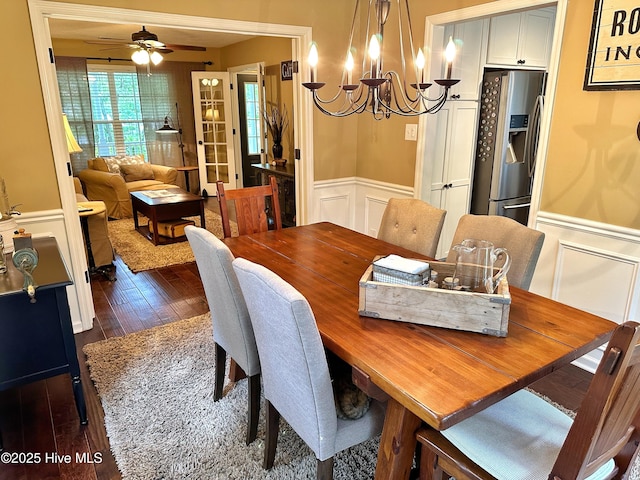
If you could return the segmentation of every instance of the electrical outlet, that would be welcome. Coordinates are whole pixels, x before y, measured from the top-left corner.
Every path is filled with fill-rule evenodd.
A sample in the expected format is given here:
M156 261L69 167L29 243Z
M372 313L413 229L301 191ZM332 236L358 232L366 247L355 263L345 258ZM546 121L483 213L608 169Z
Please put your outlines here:
M417 129L418 125L416 124L406 124L405 129L405 140L414 141L418 140L417 139Z

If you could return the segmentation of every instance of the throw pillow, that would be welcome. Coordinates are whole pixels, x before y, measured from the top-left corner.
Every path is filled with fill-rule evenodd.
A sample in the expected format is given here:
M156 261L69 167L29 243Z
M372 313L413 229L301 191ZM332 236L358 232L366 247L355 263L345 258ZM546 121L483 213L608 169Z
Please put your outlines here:
M126 165L141 164L145 164L144 155L140 154L141 155L124 155L109 157L103 157L104 160L108 168L109 172L114 173L121 173L120 166L124 164Z
M150 165L145 163L146 164L121 164L120 169L121 173L125 180L125 182L129 182L141 180L152 180L155 178L153 170Z
M109 168L104 158L99 157L89 160L89 168L93 169L94 170L105 172L110 172Z

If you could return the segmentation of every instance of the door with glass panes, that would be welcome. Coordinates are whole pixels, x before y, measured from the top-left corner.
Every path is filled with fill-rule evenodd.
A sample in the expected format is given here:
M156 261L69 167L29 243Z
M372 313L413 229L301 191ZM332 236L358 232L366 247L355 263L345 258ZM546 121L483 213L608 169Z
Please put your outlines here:
M229 74L225 72L192 72L192 84L199 173L202 196L216 195L216 181L221 180L226 188L236 189L236 177L234 156L233 137Z

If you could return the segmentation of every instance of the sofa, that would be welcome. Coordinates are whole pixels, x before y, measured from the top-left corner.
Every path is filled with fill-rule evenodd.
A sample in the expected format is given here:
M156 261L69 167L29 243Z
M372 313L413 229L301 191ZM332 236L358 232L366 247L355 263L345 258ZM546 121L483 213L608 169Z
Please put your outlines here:
M91 241L91 247L96 267L111 267L114 259L114 251L110 240L108 236L107 217L103 212L102 214L92 215L88 217L89 236ZM83 193L80 180L76 177L73 178L77 202L83 202L87 201L87 197Z
M177 170L172 167L151 164L145 161L143 155L130 155L132 156L102 157L90 159L85 170L80 171L77 175L82 183L86 197L90 200L102 201L106 204L108 217L116 219L129 218L133 216L130 196L130 192L144 190L160 190L170 188L176 188Z

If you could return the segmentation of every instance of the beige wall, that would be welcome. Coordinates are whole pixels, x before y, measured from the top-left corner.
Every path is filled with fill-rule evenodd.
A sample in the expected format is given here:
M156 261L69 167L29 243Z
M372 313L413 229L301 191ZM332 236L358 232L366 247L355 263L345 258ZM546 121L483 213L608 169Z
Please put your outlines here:
M584 92L582 86L591 22L592 1L570 1L568 5L567 23L561 57L557 102L555 106L542 201L543 210L640 229L638 148L635 129L640 116L633 107L640 97L639 92ZM3 45L3 61L13 69L6 70L0 81L3 111L0 121L0 140L5 147L0 159L0 174L6 178L11 203L22 203L23 212L53 208L60 205L28 13L27 0L9 0L0 4L0 39ZM376 122L364 116L345 119L329 118L314 110L315 180L323 180L357 175L376 180L412 186L415 166L415 143L403 141L405 119L393 119ZM155 0L138 0L134 8L142 10L158 10L209 17L311 26L321 51L320 73L328 85L337 85L337 75L345 45L352 14L351 7L341 0L310 1L286 0L228 2L221 0L201 0L189 2L160 3ZM425 16L486 2L465 0L420 2L411 3L415 38L423 38ZM94 0L91 4L129 8L130 0Z
M277 37L258 37L223 48L221 54L221 67L225 72L228 68L251 64L264 61L265 69L265 85L267 105L278 106L281 110L285 108L289 119L289 128L283 133L283 159L293 159L294 144L293 127L293 81L282 81L280 73L281 62L292 60L292 39ZM271 145L271 140L269 136L269 145ZM270 151L267 152L271 158Z

